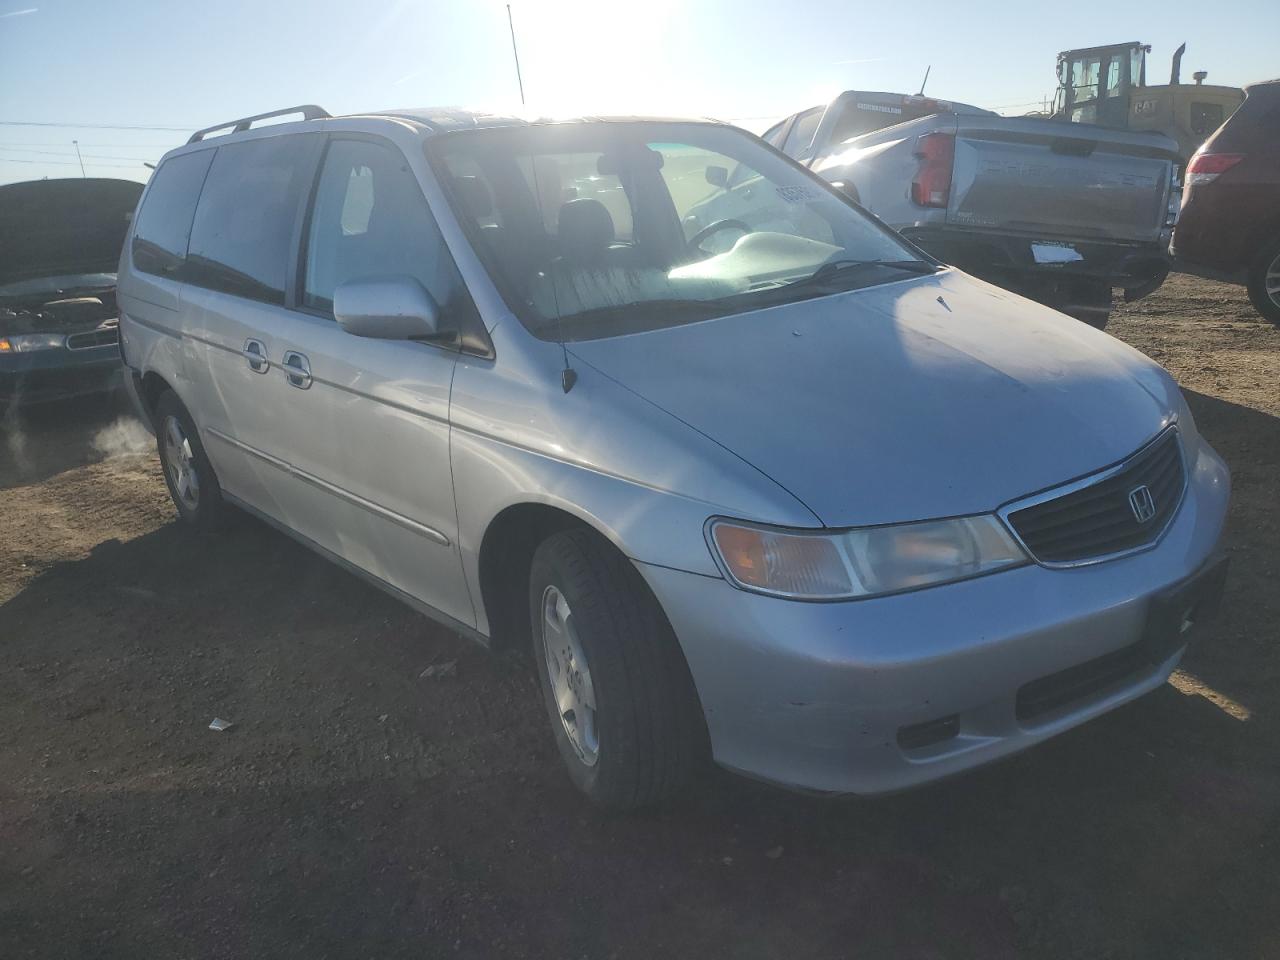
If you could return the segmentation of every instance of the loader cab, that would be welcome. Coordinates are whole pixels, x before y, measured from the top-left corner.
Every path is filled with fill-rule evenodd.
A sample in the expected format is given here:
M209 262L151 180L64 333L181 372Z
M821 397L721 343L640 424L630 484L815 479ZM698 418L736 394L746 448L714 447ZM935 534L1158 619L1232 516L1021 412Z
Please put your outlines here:
M1187 45L1180 45L1172 56L1169 83L1147 84L1146 58L1152 47L1136 42L1064 51L1058 55L1058 81L1053 118L1132 131L1150 131L1164 134L1177 141L1183 163L1234 111L1245 98L1241 88L1204 84L1207 74L1199 70L1193 74L1194 83L1181 83L1181 61Z
M1146 54L1150 52L1150 46L1136 42L1061 52L1058 57L1058 85L1055 101L1055 116L1079 123L1091 123L1124 130L1129 127L1129 108L1132 90L1146 86Z

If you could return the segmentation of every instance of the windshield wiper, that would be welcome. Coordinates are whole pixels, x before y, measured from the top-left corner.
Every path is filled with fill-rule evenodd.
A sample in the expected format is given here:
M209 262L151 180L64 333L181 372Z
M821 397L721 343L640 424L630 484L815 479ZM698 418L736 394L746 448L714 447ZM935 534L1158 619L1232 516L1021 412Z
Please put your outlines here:
M935 273L938 269L936 265L922 260L905 260L893 261L841 258L826 262L820 266L808 277L796 282L802 283L817 282L841 272L868 267L883 267L923 275Z

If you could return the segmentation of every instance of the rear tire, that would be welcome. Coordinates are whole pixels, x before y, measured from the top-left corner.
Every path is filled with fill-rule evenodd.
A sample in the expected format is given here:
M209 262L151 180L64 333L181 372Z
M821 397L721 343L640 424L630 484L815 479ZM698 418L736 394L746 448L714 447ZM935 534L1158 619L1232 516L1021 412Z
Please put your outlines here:
M172 391L166 391L157 400L153 413L158 450L167 487L180 518L185 522L206 531L216 528L225 509L218 481L205 453L193 420L183 404Z
M1272 323L1280 327L1280 238L1265 248L1251 269L1248 278L1248 294L1255 308L1261 315Z
M1099 330L1105 330L1111 314L1112 298L1112 290L1109 284L1083 281L1076 284L1070 289L1071 301L1075 308L1063 310L1066 314Z
M595 805L624 811L652 805L678 792L706 755L706 726L689 672L673 632L656 599L629 560L591 530L577 529L553 534L535 550L530 574L529 599L536 669L557 745L573 782Z

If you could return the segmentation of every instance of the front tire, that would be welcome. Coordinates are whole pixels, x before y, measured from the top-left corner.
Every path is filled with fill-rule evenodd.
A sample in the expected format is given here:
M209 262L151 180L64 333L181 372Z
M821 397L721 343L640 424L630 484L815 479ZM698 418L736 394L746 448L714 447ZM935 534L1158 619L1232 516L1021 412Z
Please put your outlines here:
M1272 323L1280 327L1280 238L1267 247L1259 257L1250 271L1248 279L1248 294L1255 308L1261 315Z
M689 672L671 627L653 595L629 560L591 530L577 529L553 534L536 549L530 574L529 601L537 673L559 752L575 785L597 806L626 810L649 806L669 797L682 788L705 755L706 727Z
M214 529L220 520L224 507L218 480L207 458L191 415L172 391L165 391L156 403L154 413L157 447L169 493L181 520L205 531Z

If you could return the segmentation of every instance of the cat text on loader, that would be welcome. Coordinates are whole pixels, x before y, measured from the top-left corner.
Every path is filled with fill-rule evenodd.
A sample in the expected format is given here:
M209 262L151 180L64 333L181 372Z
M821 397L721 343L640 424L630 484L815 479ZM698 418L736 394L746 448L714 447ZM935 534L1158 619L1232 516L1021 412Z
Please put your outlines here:
M1195 72L1193 85L1180 83L1181 61L1186 45L1181 45L1174 53L1169 84L1147 85L1146 57L1151 47L1138 42L1063 51L1058 56L1058 86L1055 98L1055 118L1124 130L1161 132L1178 142L1183 164L1215 129L1221 125L1245 99L1241 88L1203 84L1206 72Z

